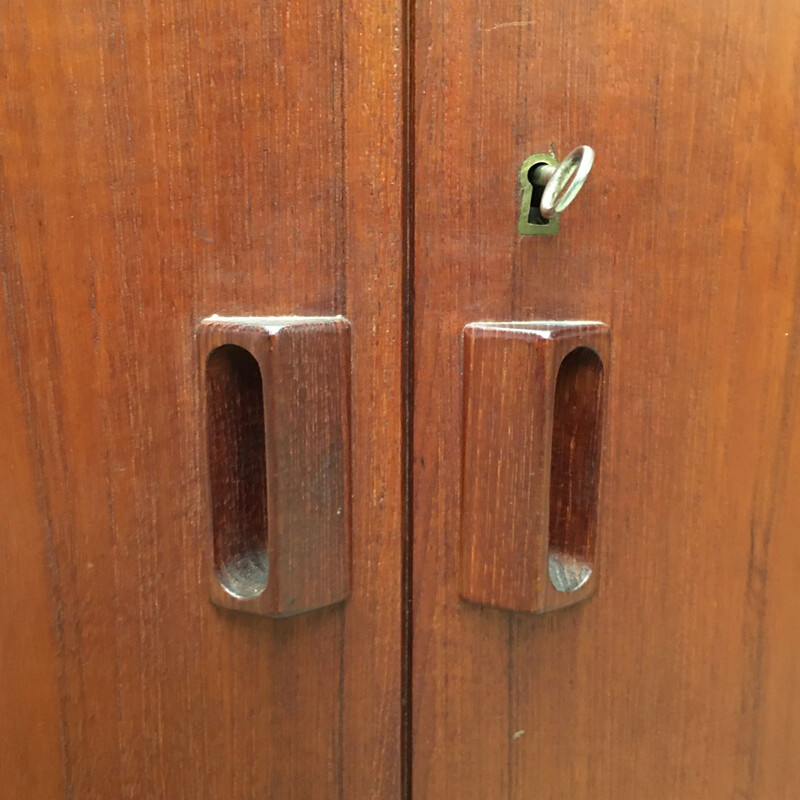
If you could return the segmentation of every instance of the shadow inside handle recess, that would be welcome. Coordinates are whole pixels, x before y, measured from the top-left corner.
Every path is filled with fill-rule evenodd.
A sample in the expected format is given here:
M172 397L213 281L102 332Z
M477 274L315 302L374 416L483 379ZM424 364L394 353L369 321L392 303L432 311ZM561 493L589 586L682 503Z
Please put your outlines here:
M266 470L265 433L262 377L258 362L246 349L233 345L224 345L211 352L206 363L206 395L210 497L212 517L214 565L218 580L231 595L241 598L254 598L265 590L268 580Z
M561 363L556 383L552 440L548 568L551 582L558 591L568 592L578 590L591 577L596 557L596 527L601 449L601 417L603 384L603 364L598 354L585 346L570 352Z

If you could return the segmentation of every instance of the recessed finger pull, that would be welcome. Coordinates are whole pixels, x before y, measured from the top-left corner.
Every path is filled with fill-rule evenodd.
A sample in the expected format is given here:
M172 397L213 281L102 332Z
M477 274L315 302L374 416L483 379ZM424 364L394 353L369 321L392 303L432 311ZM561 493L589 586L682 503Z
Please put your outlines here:
M266 616L289 616L345 600L350 590L350 325L342 317L212 317L202 320L197 332L206 438L207 502L210 533L210 595L215 605Z
M594 150L586 144L571 151L560 163L554 154L544 153L535 154L526 159L521 168L519 177L523 192L523 198L518 228L521 235L552 235L558 231L560 214L571 204L583 186L594 164Z
M463 599L514 611L540 613L573 604L591 595L597 584L597 541L601 454L610 342L608 327L599 322L492 322L469 324L464 331L464 388L460 588Z

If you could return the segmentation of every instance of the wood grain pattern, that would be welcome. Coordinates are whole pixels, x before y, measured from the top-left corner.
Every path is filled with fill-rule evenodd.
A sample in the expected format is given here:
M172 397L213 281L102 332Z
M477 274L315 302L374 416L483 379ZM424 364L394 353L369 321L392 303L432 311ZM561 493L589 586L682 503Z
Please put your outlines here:
M4 792L16 798L151 798L199 800L394 798L399 796L400 653L401 365L401 10L395 1L365 6L352 0L266 4L253 0L123 3L116 0L12 0L2 5L0 176L2 312L2 461L4 585L13 596L0 610L2 698L0 770ZM284 621L226 612L208 603L206 539L201 497L200 391L192 343L196 323L210 314L346 315L353 325L353 530L354 592L347 604Z
M415 798L709 798L795 798L800 792L796 755L800 745L798 541L800 290L796 184L800 22L792 0L687 4L578 1L526 6L503 0L419 0L414 22L416 104L415 165L403 165L404 12L397 2L210 0L125 4L118 0L9 0L2 7L0 166L0 399L0 543L6 591L0 621L0 762L0 784L10 797L223 799L394 798L400 797L401 581L401 402L403 231L414 232L414 328L413 789ZM353 325L353 597L344 605L289 620L264 620L214 609L207 601L198 426L200 391L190 343L195 324L210 313L346 315ZM601 318L616 331L599 557L602 579L593 603L539 619L460 603L458 596L461 329L475 319ZM597 149L596 170L554 237L518 238L517 172L525 157L555 141L562 152L583 141ZM404 222L403 183L415 172L416 218Z
M795 2L564 2L531 5L503 0L420 0L416 6L415 434L413 707L415 800L584 800L588 798L758 800L800 797L800 660L798 570L800 563L800 402L800 237L798 231L800 23ZM484 319L601 319L615 335L600 515L598 591L591 601L541 618L478 607L458 600L462 331L466 323ZM598 153L593 172L553 237L518 237L518 171L525 158L553 142L562 156L577 144L590 144Z
M540 613L573 604L593 595L597 584L596 551L597 513L604 401L604 365L610 365L609 330L599 322L489 322L469 324L464 331L464 414L461 500L460 595L471 602L515 611Z
M202 404L207 446L208 525L212 567L209 578L212 601L221 607L269 616L290 616L337 603L350 595L351 462L350 451L350 325L344 317L235 318L214 316L202 321L197 332Z

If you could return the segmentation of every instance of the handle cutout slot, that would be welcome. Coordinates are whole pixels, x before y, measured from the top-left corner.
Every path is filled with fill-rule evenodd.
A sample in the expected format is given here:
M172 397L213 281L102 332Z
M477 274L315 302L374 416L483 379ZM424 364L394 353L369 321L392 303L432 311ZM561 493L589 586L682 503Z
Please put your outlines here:
M602 421L603 363L596 351L586 347L578 347L566 355L559 368L555 390L551 459L548 564L549 578L554 588L560 592L574 592L588 581L594 569Z
M269 576L266 481L265 428L262 375L258 362L247 350L236 345L225 344L213 350L206 360L206 405L214 568L219 582L226 591L237 598L255 598L266 589Z

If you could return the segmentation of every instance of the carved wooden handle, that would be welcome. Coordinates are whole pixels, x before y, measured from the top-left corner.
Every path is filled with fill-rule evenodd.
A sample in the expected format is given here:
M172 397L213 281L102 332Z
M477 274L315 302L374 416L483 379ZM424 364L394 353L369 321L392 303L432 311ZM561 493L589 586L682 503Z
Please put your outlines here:
M596 544L599 483L606 375L610 344L608 327L595 322L472 323L464 331L464 418L461 541L461 594L465 599L485 605L526 612L542 612L572 604L591 595L597 584Z
M198 336L207 449L208 495L212 552L211 599L216 605L267 616L287 616L339 602L350 592L350 325L344 318L260 318L214 317L201 321Z

